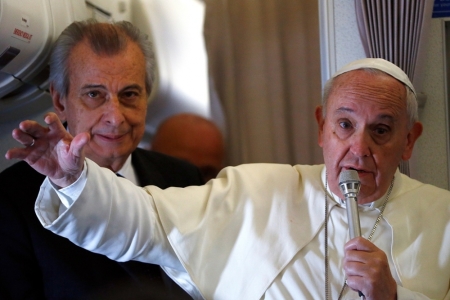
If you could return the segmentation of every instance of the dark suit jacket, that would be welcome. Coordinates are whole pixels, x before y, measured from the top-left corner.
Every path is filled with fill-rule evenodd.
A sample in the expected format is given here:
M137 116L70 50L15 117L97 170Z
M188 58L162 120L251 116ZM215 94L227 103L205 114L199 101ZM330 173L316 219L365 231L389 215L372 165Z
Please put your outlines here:
M111 260L104 256L93 253L76 246L66 239L56 235L43 228L34 212L34 204L41 184L45 177L36 172L24 162L20 162L0 173L0 299L190 299L187 294L165 275L159 266L134 262L119 263ZM161 187L198 185L203 183L199 171L193 166L185 162L161 154L136 148L132 155L132 164L142 186L151 184Z

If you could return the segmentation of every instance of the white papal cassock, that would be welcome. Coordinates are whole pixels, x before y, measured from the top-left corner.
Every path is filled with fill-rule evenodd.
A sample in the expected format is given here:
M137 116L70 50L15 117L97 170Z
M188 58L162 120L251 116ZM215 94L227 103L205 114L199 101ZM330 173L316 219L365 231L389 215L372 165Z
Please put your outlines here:
M43 184L36 203L36 212L44 227L69 239L77 245L119 261L136 260L164 265L175 274L187 271L203 297L209 299L325 299L324 239L325 201L325 169L323 165L313 166L296 165L252 164L226 168L213 180L204 186L161 190L153 186L140 188L87 160L84 174L74 185L56 192L47 179ZM450 299L450 192L419 182L397 172L393 189L383 215L372 241L387 254L391 271L398 284L398 299ZM328 190L330 216L328 222L329 279L332 299L337 298L345 279L342 263L344 244L349 240L347 221L344 204ZM383 197L369 205L359 207L362 235L367 237L377 218ZM347 287L343 299L357 298L357 294ZM195 290L191 289L191 294L196 298ZM185 288L189 289L189 284L184 281Z

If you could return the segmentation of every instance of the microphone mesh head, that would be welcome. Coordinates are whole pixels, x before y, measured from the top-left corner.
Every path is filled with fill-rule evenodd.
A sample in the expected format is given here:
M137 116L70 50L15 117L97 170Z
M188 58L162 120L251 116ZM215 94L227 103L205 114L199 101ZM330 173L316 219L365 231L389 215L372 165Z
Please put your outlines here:
M341 172L339 176L339 183L342 183L352 181L360 181L357 171L353 170L345 170Z

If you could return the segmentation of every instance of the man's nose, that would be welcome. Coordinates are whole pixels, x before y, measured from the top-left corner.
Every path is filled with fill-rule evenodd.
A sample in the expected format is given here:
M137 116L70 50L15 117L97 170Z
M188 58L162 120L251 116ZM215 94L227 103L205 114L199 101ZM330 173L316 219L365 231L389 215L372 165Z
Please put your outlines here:
M123 107L120 102L119 98L116 96L112 96L105 104L105 110L103 114L104 118L104 119L108 124L116 126L120 125L125 120L123 112Z
M351 145L350 146L350 150L355 156L360 157L370 156L371 154L371 150L372 140L370 134L366 130L362 129L358 130L356 130L353 134L350 140Z

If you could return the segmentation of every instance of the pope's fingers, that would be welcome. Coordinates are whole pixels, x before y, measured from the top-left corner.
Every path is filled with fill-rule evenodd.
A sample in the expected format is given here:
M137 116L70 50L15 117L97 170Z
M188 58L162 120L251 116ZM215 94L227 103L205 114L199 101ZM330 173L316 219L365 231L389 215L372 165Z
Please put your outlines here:
M25 146L30 146L34 145L35 141L35 138L31 135L28 133L16 128L17 129L14 129L12 133L12 137L17 141Z
M70 147L72 154L77 157L81 157L84 146L89 142L90 138L90 137L89 133L85 132L83 133L81 133L75 136L72 141Z
M9 160L12 159L23 159L27 157L29 151L23 148L12 148L8 150L5 155L5 158Z
M354 272L365 272L369 267L369 269L373 267L376 268L383 266L387 263L387 258L384 252L378 248L374 247L369 250L364 250L346 249L343 261L344 265L344 269L347 274L354 274Z
M346 251L352 250L367 251L373 251L378 248L371 242L363 237L358 237L353 239L352 239L345 244L344 249Z
M387 260L378 261L376 260L368 264L354 262L346 263L344 267L347 279L347 285L355 291L360 291L364 294L366 299L394 299L397 284L392 276Z
M58 116L53 112L49 112L44 116L44 120L46 124L50 124L54 122L59 120Z
M44 118L44 122L49 126L49 130L52 131L65 131L65 129L61 121L55 113L51 112L48 112Z

